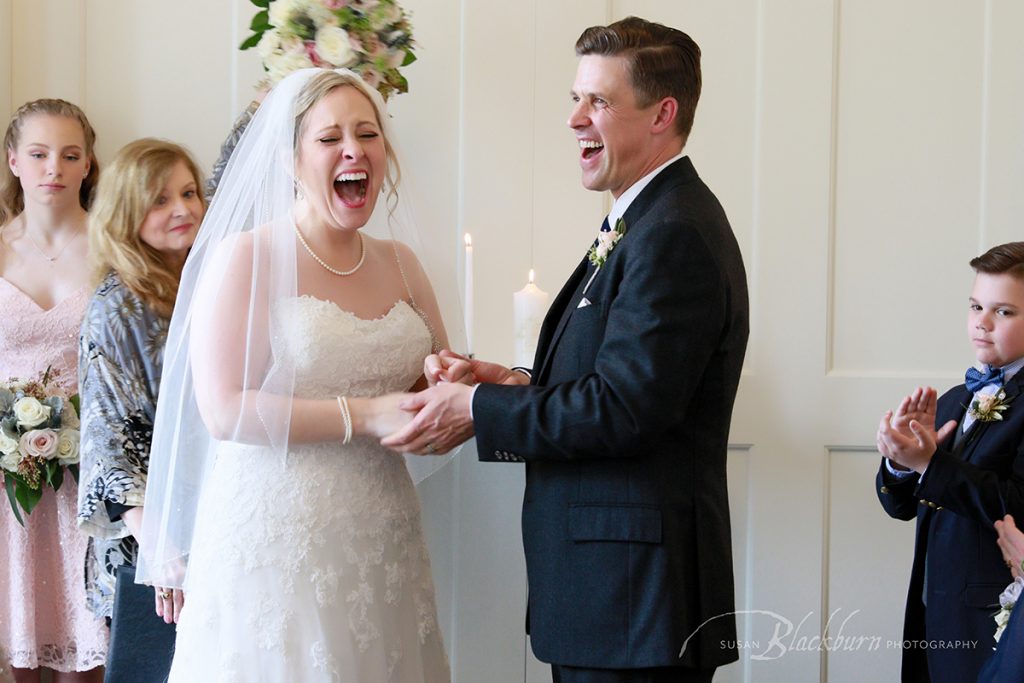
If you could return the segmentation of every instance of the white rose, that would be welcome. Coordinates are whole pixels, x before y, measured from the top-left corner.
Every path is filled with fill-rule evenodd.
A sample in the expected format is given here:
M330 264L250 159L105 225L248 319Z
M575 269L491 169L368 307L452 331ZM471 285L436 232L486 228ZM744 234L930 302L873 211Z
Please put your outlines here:
M619 233L608 231L610 232L601 232L598 237L597 254L598 258L605 259L619 238Z
M351 46L348 33L344 30L336 26L323 26L316 33L316 51L322 59L337 67L342 67L351 65L357 57Z
M0 453L6 456L16 453L18 449L19 444L18 440L9 436L2 430L0 430Z
M80 433L75 429L64 429L59 433L56 451L56 456L61 465L69 465L79 463L79 453Z
M280 38L276 30L269 30L264 32L257 46L257 50L262 60L265 61L272 55L281 48L281 43Z
M20 427L30 429L44 422L49 419L51 412L51 408L43 404L33 397L24 397L15 401L14 408L14 413L17 419L17 423Z
M0 468L16 473L18 465L22 462L22 455L16 450L14 451L3 455L0 459Z
M273 55L270 59L265 62L271 81L275 83L279 81L286 76L300 69L312 67L312 62L304 50L299 51L291 51L278 55Z
M47 429L41 430L32 430L25 433L21 436L19 447L23 454L33 457L50 460L56 457L58 439L57 435L53 430Z
M284 26L291 16L299 10L301 6L300 0L274 0L268 8L269 20L272 25L276 27Z
M334 12L328 7L323 4L321 0L313 0L305 5L305 14L312 20L314 27L318 28L338 25L338 19Z

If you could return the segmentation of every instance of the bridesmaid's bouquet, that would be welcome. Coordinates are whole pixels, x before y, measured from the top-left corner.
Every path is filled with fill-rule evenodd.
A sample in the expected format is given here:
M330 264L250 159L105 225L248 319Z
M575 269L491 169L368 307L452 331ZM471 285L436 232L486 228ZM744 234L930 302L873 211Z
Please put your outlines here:
M408 15L395 0L251 0L259 9L249 27L254 33L241 44L240 49L258 48L267 76L264 84L271 86L292 72L302 68L315 67L352 69L386 99L393 93L408 92L408 82L398 69L415 62L414 45Z
M44 486L57 491L62 485L66 469L78 481L79 441L78 395L68 397L49 391L48 386L58 372L48 368L38 379L23 381L13 378L5 383L0 383L0 471L11 507L19 523L24 524L19 507L28 515L42 498Z

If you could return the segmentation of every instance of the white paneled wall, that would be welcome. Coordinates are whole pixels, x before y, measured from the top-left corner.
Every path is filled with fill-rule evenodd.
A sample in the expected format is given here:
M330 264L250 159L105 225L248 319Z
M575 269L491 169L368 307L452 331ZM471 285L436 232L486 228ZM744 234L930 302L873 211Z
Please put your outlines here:
M566 124L575 65L573 42L584 28L635 13L688 31L703 49L704 90L689 148L695 165L726 207L746 259L752 299L752 337L734 420L729 468L738 608L742 657L715 679L723 681L896 680L900 652L884 643L899 635L914 528L886 518L875 501L873 433L879 414L917 384L951 385L971 356L962 331L971 257L994 243L1020 238L1024 208L1024 49L1016 33L1024 21L1024 3L1011 0L587 0L403 0L413 17L419 60L407 70L412 90L390 106L411 193L431 236L424 246L462 281L461 233L473 233L476 263L475 347L479 356L508 363L512 355L511 297L534 267L539 286L553 294L584 253L609 201L580 187L575 144ZM244 107L261 72L256 54L237 51L254 10L248 0L0 0L0 110L8 112L29 98L60 95L83 105L98 131L100 163L136 136L157 136L183 142L208 169L234 117ZM452 466L420 487L442 618L456 679L462 683L548 681L548 668L532 658L523 630L526 588L519 524L523 472L518 465L479 464L470 443ZM830 652L796 641L825 633L880 638L883 643ZM459 309L459 288L438 281L439 297L448 312ZM799 631L772 646L782 618Z

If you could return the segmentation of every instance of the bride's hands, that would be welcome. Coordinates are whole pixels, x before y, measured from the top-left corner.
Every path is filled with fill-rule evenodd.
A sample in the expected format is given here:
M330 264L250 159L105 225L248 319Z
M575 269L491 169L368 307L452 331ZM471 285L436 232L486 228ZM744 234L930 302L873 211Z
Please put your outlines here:
M424 373L429 386L433 387L439 382L461 383L469 385L480 383L515 385L529 384L529 377L521 372L517 372L497 363L468 358L447 349L427 357L424 364Z
M179 615L184 603L184 594L182 590L168 587L153 586L155 594L155 610L157 615L164 619L165 623L178 623ZM129 508L123 513L122 519L133 537L137 539L141 536L143 514L144 510L143 506ZM179 578L183 578L184 568L180 563L176 563L175 573Z
M415 411L402 410L400 403L412 394L394 393L370 399L369 410L366 422L366 433L378 439L385 437L405 427L415 416Z
M427 381L428 387L432 387L441 382L460 383L472 385L478 381L473 372L472 363L469 359L447 350L443 350L439 353L427 356L424 361L424 375Z
M155 597L155 606L156 614L164 620L166 624L178 623L180 615L184 602L184 593L182 589L174 588L165 588L154 585Z

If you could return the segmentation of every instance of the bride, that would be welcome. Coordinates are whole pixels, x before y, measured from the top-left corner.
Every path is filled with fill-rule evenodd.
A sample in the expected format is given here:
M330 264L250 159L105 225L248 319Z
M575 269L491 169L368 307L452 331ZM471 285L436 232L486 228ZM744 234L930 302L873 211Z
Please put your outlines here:
M432 289L412 250L398 241L363 234L383 187L391 217L399 171L387 136L385 108L379 94L350 72L308 69L291 74L274 88L252 120L229 163L186 266L170 330L154 434L141 546L140 581L155 584L169 612L182 584L185 590L170 681L448 681L449 671L438 622L429 560L422 534L418 498L404 458L380 446L379 439L407 421L392 394L422 384L423 358L448 343Z

